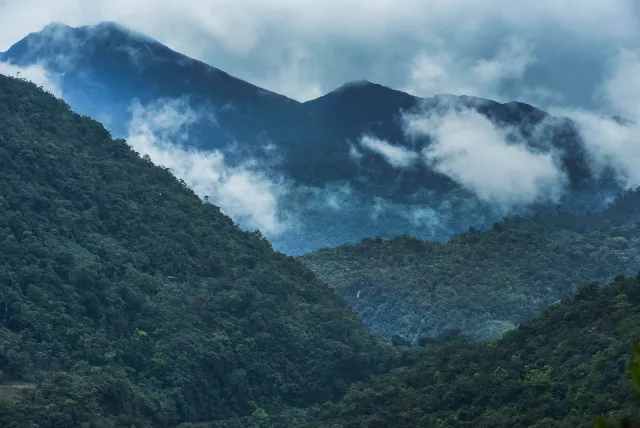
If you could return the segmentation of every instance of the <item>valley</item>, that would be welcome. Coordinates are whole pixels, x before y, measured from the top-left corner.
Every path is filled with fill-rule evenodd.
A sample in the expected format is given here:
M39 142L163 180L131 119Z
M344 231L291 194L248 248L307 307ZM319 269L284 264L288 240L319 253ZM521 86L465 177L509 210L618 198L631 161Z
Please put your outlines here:
M364 239L358 244L348 244L335 248L315 251L299 258L343 297L356 312L360 313L367 327L388 340L396 334L416 344L421 336L435 337L448 330L459 330L462 334L477 340L495 339L524 320L534 317L558 300L572 295L578 286L594 282L606 283L618 275L635 276L640 266L640 217L640 193L635 190L622 195L603 211L584 215L561 213L509 218L486 231L472 229L443 243L424 241L406 236L388 240Z
M633 80L640 63L624 56L623 86L612 78L598 90L624 95L627 116L554 108L549 111L503 97L486 98L443 91L421 96L366 80L356 80L301 101L238 78L113 20L78 26L52 23L17 40L0 57L0 428L510 428L637 427L640 418L640 190L636 167L637 143ZM471 70L480 83L534 59L523 56L524 44L512 42L513 68L498 69L497 58L480 61ZM436 58L424 57L431 79L441 78ZM46 86L32 82L35 69Z

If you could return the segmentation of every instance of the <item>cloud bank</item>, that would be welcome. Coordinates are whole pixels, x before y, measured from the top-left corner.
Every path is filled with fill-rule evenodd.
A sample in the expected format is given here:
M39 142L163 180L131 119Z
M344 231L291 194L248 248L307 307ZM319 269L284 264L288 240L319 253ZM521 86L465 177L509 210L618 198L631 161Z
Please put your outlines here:
M8 76L23 78L32 82L59 98L62 97L62 91L56 78L43 67L39 65L24 67L14 65L4 62L0 62L0 74Z
M365 135L360 140L361 147L381 155L387 163L394 167L405 168L409 167L414 164L419 159L419 155L415 152L403 146L395 145L391 144L387 141L381 140L371 136ZM352 153L354 153L352 148L351 157L358 157Z
M443 48L438 54L431 54L422 51L412 60L409 81L404 90L409 93L427 96L440 93L475 96L497 100L501 100L500 86L507 81L518 81L522 79L527 69L535 60L533 48L518 38L512 38L503 44L495 56L488 58L480 58L470 61L466 58L455 57L453 53Z
M171 169L175 176L185 181L194 192L202 198L208 196L209 201L219 206L223 212L231 217L245 229L258 229L267 235L274 236L287 230L288 223L279 210L278 202L288 191L283 179L275 178L262 168L257 160L248 159L237 165L230 165L222 151L202 151L184 148L182 144L188 140L190 127L201 120L215 120L211 112L194 110L185 99L161 100L145 105L135 102L131 107L132 115L127 142L142 155L148 155L154 163Z
M412 114L405 116L405 131L411 137L430 137L430 142L421 153L427 166L443 174L473 192L482 200L499 207L505 214L515 207L521 207L534 202L545 202L556 201L560 198L567 179L551 153L536 153L526 146L524 141L509 142L508 130L498 128L484 116L474 110L457 111L452 109L443 114Z
M380 155L393 167L401 170L420 164L447 177L469 191L504 215L537 202L547 203L556 202L563 196L568 180L560 164L557 153L552 150L542 152L531 148L520 135L517 129L501 128L475 110L450 104L445 101L445 107L403 114L404 132L407 140L423 147L418 149L397 145L366 135L361 138L360 147ZM358 163L361 158L352 154L358 150L351 147L351 158ZM424 211L415 218L422 216L433 217L433 213ZM375 212L380 212L383 205L379 204ZM546 124L539 125L540 133Z
M597 113L583 110L553 109L553 113L567 116L574 120L578 127L586 147L591 154L594 171L604 172L608 167L613 171L620 184L627 188L640 186L640 117L640 51L635 52L622 49L608 61L607 77L594 96L604 105L601 110L619 115L621 119L606 116L605 112Z

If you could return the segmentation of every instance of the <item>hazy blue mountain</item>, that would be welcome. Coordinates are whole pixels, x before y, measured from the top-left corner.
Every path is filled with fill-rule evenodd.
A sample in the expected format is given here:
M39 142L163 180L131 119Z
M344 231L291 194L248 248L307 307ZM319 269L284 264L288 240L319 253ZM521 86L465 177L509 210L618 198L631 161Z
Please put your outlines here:
M130 118L129 107L134 98L144 103L161 98L176 98L187 96L193 105L209 105L214 108L216 123L202 123L203 130L192 137L192 143L215 147L221 146L232 140L254 142L263 128L278 134L271 126L284 123L294 113L297 102L235 78L222 71L178 53L148 37L111 22L105 22L97 25L73 28L60 24L51 24L38 33L31 33L0 56L0 60L11 62L18 65L42 64L54 72L64 73L60 81L65 100L81 113L98 118L107 117L112 132L118 136L126 136L126 124Z
M64 99L78 112L101 120L115 136L127 137L132 115L132 101L146 105L161 100L180 100L200 115L190 125L181 144L189 148L223 150L230 164L237 165L250 157L266 177L287 184L286 196L278 199L278 215L288 219L289 230L283 235L270 234L275 247L288 253L297 254L316 248L335 245L369 236L388 238L404 233L428 239L444 239L471 226L487 227L505 215L504 207L482 200L472 190L421 161L399 168L375 150L363 147L361 140L364 135L382 140L396 149L412 151L412 157L433 143L429 137L408 138L402 115L413 111L431 114L471 109L488 118L495 127L509 131L514 144L526 145L535 152L558 154L560 168L567 177L566 190L559 199L523 203L510 209L510 213L530 213L542 210L554 210L558 204L574 211L596 208L620 190L615 180L594 174L579 134L571 121L554 117L532 106L518 102L502 103L466 96L440 95L424 99L367 81L351 82L317 99L301 103L245 82L211 66L183 55L146 36L113 23L75 28L53 23L39 32L30 34L0 55L0 60L23 66L41 64L58 76Z

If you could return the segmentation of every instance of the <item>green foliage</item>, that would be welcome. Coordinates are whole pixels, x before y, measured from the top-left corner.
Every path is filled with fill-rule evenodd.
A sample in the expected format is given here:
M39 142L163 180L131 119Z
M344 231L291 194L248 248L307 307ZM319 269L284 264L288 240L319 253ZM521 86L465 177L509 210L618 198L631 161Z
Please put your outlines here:
M581 287L574 298L554 304L540 318L524 323L498 341L476 344L465 339L455 323L479 336L511 329L520 317L529 316L585 278L613 275L636 263L638 198L631 194L622 198L606 213L589 217L539 216L532 220L512 219L489 233L473 231L446 244L430 244L404 237L390 241L377 240L312 255L305 259L343 293L368 305L399 309L407 302L432 315L416 333L446 333L437 339L421 336L421 349L409 348L405 337L395 336L395 349L374 339L338 297L297 260L274 252L260 233L243 233L213 205L203 203L168 171L141 158L121 140L113 140L99 123L72 113L66 105L24 81L0 77L0 427L138 427L224 428L351 427L562 428L588 425L598 413L613 421L640 412L635 389L626 374L629 346L640 341L640 282L621 278L609 288ZM633 380L638 383L638 348L631 370ZM382 372L368 383L352 384ZM330 263L317 261L328 253Z
M427 345L425 358L415 366L396 370L350 389L342 401L325 405L318 412L318 421L309 426L326 428L349 427L388 427L525 428L570 428L591 426L597 415L602 414L608 419L619 419L623 416L640 417L640 403L636 399L636 390L628 375L629 353L632 344L640 342L640 280L620 279L615 284L602 288L587 288L575 297L552 306L538 318L524 323L497 341L480 343L458 340ZM601 419L596 427L615 427ZM637 374L638 360L637 354L631 372ZM629 305L619 306L620 296L624 296ZM625 426L622 421L619 427L635 427L628 418Z
M448 329L459 328L463 334L477 340L490 340L501 336L522 321L536 316L556 301L573 293L579 285L592 282L608 282L616 275L634 276L640 266L640 191L632 191L619 197L611 207L599 214L575 215L559 213L539 215L527 219L515 217L482 232L472 230L445 243L429 242L404 236L390 240L364 239L358 244L347 244L337 248L316 251L299 258L348 301L350 307L362 315L366 326L388 340L396 333L415 342L421 336L436 337Z
M640 389L640 345L635 343L633 352L634 354L634 359L631 365L631 369L632 379L635 385Z
M602 417L598 417L594 424L594 428L640 428L640 424L633 424L628 417L624 417L617 422L617 425L609 421ZM631 361L630 366L631 377L636 387L640 389L640 345L635 344L633 350L634 359Z
M35 387L11 390L10 399L0 399L0 427L170 427L182 423L249 417L257 406L272 414L292 406L302 407L338 398L352 382L390 367L393 351L373 338L337 296L296 260L274 252L259 233L244 233L214 205L204 204L168 172L139 157L123 140L113 140L99 123L72 113L65 104L27 82L0 76L0 353L1 387L10 381L27 382Z

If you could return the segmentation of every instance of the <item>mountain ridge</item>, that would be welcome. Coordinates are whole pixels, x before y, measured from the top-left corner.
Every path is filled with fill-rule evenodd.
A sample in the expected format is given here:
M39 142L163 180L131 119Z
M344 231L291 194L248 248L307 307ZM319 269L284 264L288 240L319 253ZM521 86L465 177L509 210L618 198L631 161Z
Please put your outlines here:
M131 136L134 106L162 113L164 106L178 118L196 116L195 120L177 129L176 146L182 152L221 152L231 165L251 164L274 191L274 215L283 223L292 222L287 236L274 233L270 237L277 248L290 254L301 254L315 248L357 241L368 236L393 237L404 233L426 239L443 240L472 226L485 229L503 217L505 209L490 199L483 199L473 187L421 158L421 153L435 141L432 135L408 135L406 115L441 116L478 113L504 142L498 144L521 146L535 155L552 156L561 176L567 176L557 197L541 195L509 208L510 212L524 214L553 210L558 204L575 212L602 207L602 200L612 197L621 189L615 178L591 167L590 155L575 125L568 119L556 117L527 104L516 102L501 103L474 97L442 94L427 98L421 98L369 81L349 82L318 98L303 103L269 92L208 65L162 47L159 61L144 47L120 50L118 43L99 41L97 34L111 31L116 41L128 37L122 27L104 24L100 27L83 26L81 30L63 27L59 38L33 33L0 57L21 65L52 64L62 70L69 64L63 57L69 52L78 62L61 77L62 95L75 111L109 123L109 130L117 137ZM410 168L397 167L384 152L390 148L414 160ZM95 41L76 46L66 32L79 32ZM148 137L170 140L172 133L163 129ZM177 99L184 109L172 112ZM37 41L31 43L36 49L29 53L29 37ZM303 217L313 219L305 224L296 220ZM365 138L372 138L374 146L366 144ZM345 200L343 204L332 204L332 200ZM153 46L163 46L155 40Z
M276 252L260 233L243 231L214 205L204 203L181 181L133 151L124 140L114 140L100 123L72 112L67 104L21 79L0 77L0 425L18 427L37 425L49 428L138 426L171 427L180 423L241 417L261 408L274 413L288 407L304 407L340 397L349 384L406 358L379 342L328 288L295 259ZM5 381L29 386L15 389L5 398Z
M253 87L258 91L285 98L298 104L298 101L240 79L223 70L199 60L191 58L176 51L155 39L145 34L113 21L103 21L95 25L86 25L74 27L58 22L50 23L40 31L30 33L12 46L6 52L0 52L0 61L4 57L20 57L24 55L11 51L14 49L28 51L34 48L22 46L32 44L39 45L43 42L38 39L44 36L51 36L54 32L53 39L72 37L83 38L82 43L88 43L94 38L107 38L115 36L120 39L144 44L149 43L169 55L179 57L179 61L185 61L192 62L211 69L209 73L220 74L232 81L245 83Z
M340 427L442 427L507 428L520 427L543 428L568 428L594 426L595 419L604 415L627 422L595 425L609 427L638 426L640 407L636 385L640 387L640 380L629 376L633 346L640 341L637 327L639 320L640 279L619 277L615 282L604 287L582 286L576 296L561 301L546 310L538 317L523 324L500 339L486 344L473 344L453 335L438 341L424 343L425 349L431 349L419 363L408 368L398 369L353 387L341 401L324 406L309 426L327 428ZM635 371L640 363L640 356L636 355Z
M426 241L406 236L386 240L366 238L359 243L317 250L299 258L348 301L350 307L362 316L367 327L388 340L397 334L416 344L423 337L435 337L449 330L460 330L462 334L480 341L495 339L524 320L535 317L555 301L571 295L584 283L611 281L616 275L633 276L640 265L640 231L638 227L640 203L640 188L620 196L604 211L578 215L559 212L525 217L514 217L495 224L488 231L470 230L443 243Z

